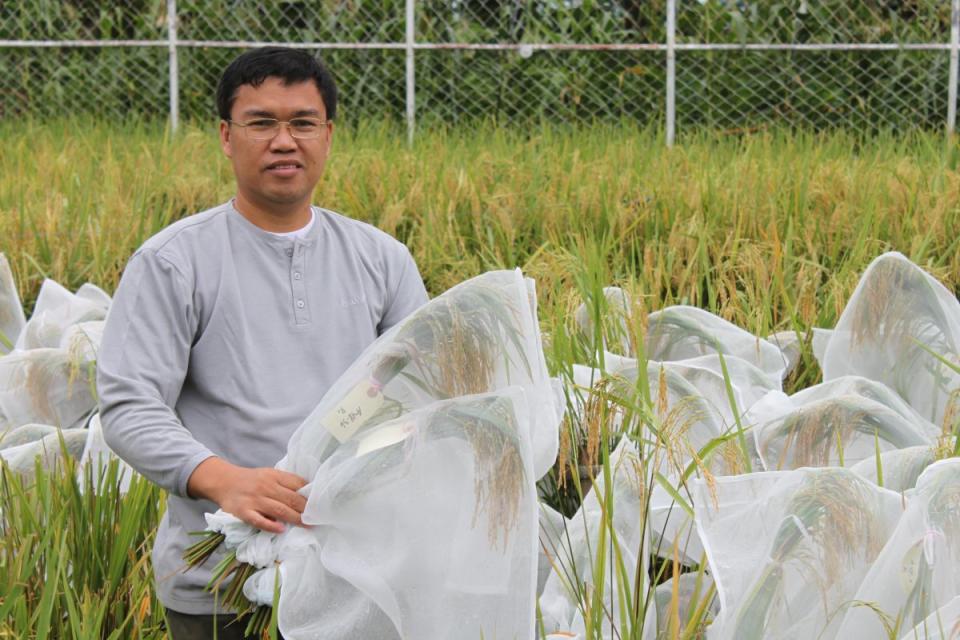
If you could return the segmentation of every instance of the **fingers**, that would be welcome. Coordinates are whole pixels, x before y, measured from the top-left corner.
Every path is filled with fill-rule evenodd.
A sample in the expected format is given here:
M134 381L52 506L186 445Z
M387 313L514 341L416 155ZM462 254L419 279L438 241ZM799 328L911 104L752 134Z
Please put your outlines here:
M287 472L278 470L274 470L274 474L279 484L293 491L297 491L307 484L306 480L294 474Z
M255 511L249 511L240 516L240 519L257 528L271 533L280 534L284 532L286 528L283 523L272 520Z
M296 491L308 484L301 478L293 474L273 469L244 469L231 485L232 491L219 505L226 511L230 512L254 527L272 533L283 533L285 529L284 522L303 527L301 515L306 506L307 498Z
M302 513L306 506L306 497L297 492L298 487L295 488L287 484L274 484L269 491L265 492L265 497L271 498L297 513L298 517ZM294 479L298 476L292 476Z
M299 526L303 524L301 518L300 512L293 509L282 502L274 500L265 500L265 507L259 511L264 515L273 519Z

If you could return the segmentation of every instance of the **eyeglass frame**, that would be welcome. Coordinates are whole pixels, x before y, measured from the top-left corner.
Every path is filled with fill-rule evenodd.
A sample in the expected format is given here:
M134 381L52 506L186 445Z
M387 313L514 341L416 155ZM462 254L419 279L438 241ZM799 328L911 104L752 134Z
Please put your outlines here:
M229 119L225 121L231 125L236 125L243 128L245 134L249 139L259 141L267 141L272 140L278 135L282 129L282 125L286 125L292 138L299 140L312 140L319 139L322 135L321 130L328 125L333 124L333 120L323 120L307 116L295 117L290 120L284 121L274 118L263 117L253 118L245 122ZM258 138L254 137L248 129L256 121L266 121L274 121L276 127L276 131L268 137ZM306 137L296 135L292 122L298 120L306 120L315 121L318 126L318 132L316 136Z

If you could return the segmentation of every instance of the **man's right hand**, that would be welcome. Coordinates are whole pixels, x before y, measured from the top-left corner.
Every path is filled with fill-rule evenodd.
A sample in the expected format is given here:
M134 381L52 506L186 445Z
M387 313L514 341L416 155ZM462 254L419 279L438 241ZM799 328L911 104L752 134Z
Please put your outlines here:
M188 480L187 489L190 497L208 499L214 502L223 510L257 528L274 533L282 533L285 529L284 522L302 526L301 516L306 504L306 498L296 492L308 483L297 475L272 468L247 468L234 465L220 458L212 457L203 461L193 472Z

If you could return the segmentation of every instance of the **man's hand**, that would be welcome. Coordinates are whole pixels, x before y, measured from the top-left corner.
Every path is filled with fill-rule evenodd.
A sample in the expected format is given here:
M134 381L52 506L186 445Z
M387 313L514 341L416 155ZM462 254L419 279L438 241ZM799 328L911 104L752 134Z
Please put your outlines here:
M306 504L306 498L296 492L308 483L297 475L271 468L247 468L234 465L220 458L212 457L202 462L192 473L187 484L188 494L192 497L212 500L223 510L257 528L274 533L282 533L285 529L283 522L302 526L301 516Z

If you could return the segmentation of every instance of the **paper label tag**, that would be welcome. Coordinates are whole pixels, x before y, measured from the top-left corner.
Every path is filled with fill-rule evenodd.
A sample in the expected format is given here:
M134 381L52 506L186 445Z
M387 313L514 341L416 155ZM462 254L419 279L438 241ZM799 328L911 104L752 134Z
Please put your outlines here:
M350 439L363 424L379 410L384 403L384 397L380 388L370 381L366 380L356 385L320 422L341 444Z
M366 435L359 441L357 451L354 457L360 457L377 450L401 442L409 436L414 430L414 425L410 423L404 423L386 426L377 429Z

